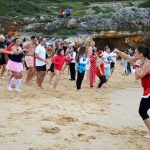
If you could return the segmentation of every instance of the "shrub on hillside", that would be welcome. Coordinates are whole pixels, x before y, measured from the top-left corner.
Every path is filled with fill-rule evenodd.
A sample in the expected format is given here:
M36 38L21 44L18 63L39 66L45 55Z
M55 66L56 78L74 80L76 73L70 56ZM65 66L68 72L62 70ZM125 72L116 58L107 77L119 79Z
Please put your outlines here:
M110 7L104 7L94 6L93 9L95 12L96 13L101 13L99 12L105 13L112 12L116 11L112 8Z
M150 8L150 0L146 0L148 1L141 3L139 7L146 8Z

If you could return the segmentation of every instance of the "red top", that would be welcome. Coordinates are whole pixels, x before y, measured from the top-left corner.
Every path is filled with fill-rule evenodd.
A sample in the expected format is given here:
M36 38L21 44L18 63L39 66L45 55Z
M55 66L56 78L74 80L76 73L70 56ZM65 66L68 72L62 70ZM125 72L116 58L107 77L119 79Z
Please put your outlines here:
M54 65L54 69L57 70L62 71L62 68L64 64L64 62L70 62L74 59L72 58L66 58L65 56L61 55L57 55L53 57L52 62Z
M102 62L100 66L102 73L102 75L100 72L97 65L96 69L96 74L98 77L103 76L104 76L104 62Z
M146 96L150 94L150 74L147 75L141 79L141 83L143 87L144 91L143 96Z
M10 44L7 48L7 51L11 51L11 49L13 45L14 44Z

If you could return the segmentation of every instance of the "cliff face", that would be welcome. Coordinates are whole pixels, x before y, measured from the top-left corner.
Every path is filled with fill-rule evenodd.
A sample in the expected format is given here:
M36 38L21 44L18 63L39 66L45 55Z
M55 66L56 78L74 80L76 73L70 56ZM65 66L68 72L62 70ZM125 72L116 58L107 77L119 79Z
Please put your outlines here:
M49 37L57 36L62 37L62 35L66 38L72 36L80 36L86 34L86 37L89 36L99 43L99 46L109 43L109 44L114 43L112 47L118 46L127 47L134 47L140 45L144 45L150 47L150 8L139 8L138 3L134 3L134 5L130 6L124 6L123 3L105 3L103 4L96 4L90 5L86 15L81 15L77 17L73 16L69 18L65 18L61 19L54 15L39 15L36 17L26 17L22 19L19 23L16 21L12 21L12 18L4 19L0 22L1 26L1 32L14 32L19 30L19 32L29 34L33 33L45 35ZM95 8L103 11L91 11L91 8ZM109 11L105 12L103 8L109 8Z
M128 48L134 48L140 46L145 46L150 48L150 37L149 35L145 33L145 34L141 32L137 32L133 33L125 32L107 31L109 32L102 32L93 36L92 35L92 39L96 42L96 46L100 49L105 49L103 48L107 45L109 45L111 49L118 48L122 50L126 50Z

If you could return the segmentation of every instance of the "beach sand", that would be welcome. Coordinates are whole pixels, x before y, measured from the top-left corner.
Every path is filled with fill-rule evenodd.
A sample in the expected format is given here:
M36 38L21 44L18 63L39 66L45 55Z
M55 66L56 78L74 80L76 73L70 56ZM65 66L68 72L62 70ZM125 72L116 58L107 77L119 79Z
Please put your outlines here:
M96 87L98 82L97 78L94 89L90 89L85 78L82 87L82 91L78 92L76 89L75 82L69 80L69 76L67 73L67 69L62 75L58 87L58 92L53 91L52 85L49 85L49 75L47 75L44 84L44 90L39 90L36 85L34 78L33 85L27 85L23 82L20 93L16 93L8 92L6 88L9 76L6 74L4 79L0 79L0 112L1 116L0 123L0 150L102 150L150 150L150 140L144 139L143 136L147 131L146 127L144 126L143 122L138 113L139 104L142 93L140 82L135 81L134 76L135 75L123 76L120 64L117 65L116 69L108 83L107 88L97 89ZM26 73L24 73L24 81L25 79Z

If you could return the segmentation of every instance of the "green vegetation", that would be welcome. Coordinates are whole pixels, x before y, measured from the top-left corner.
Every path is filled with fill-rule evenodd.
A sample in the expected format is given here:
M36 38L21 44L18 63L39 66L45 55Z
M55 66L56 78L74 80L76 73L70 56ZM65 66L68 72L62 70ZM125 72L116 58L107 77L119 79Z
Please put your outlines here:
M72 15L75 16L84 15L90 4L102 2L107 2L122 1L127 1L125 0L84 0L0 0L0 16L33 16L39 14L52 14L56 15L60 10L64 10L68 8L72 9ZM105 13L107 12L111 12L115 11L111 8L109 7L97 7L97 6L93 8L96 12L97 13L101 12ZM141 7L149 7L150 5L150 0L147 1L142 4L141 3ZM134 1L132 0L128 1L130 2L124 2L127 4L125 5L131 6ZM138 1L140 0L136 0Z
M125 7L131 7L135 5L133 3L129 1L130 2L126 2L122 5Z
M110 7L105 7L107 6L104 7L94 6L93 9L95 12L96 13L101 13L99 12L106 13L111 12L115 12L115 10L114 9Z
M85 14L85 10L87 9L87 4L86 2L82 2L77 0L56 0L58 1L50 0L0 0L0 16L12 15L12 14L16 16L22 15L31 16L41 13L44 14L57 14L58 12L58 11L67 9L68 8L72 9L73 12L72 15L77 16L83 14Z
M144 2L140 5L140 7L145 8L150 8L150 0L148 0Z
M46 12L47 10L45 6L47 1L43 0L43 2L42 4L40 0L0 0L0 16L11 15L13 14L18 15L32 15L43 12Z

